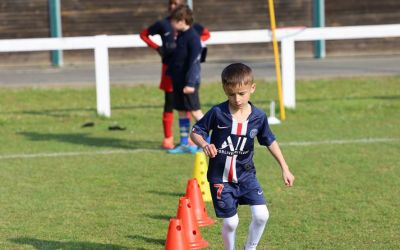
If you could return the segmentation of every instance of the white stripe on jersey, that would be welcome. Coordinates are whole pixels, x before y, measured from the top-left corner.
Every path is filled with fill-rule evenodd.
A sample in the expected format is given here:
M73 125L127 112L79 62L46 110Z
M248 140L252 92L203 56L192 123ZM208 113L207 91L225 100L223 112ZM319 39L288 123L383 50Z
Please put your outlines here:
M242 126L241 135L246 136L248 124L248 120L246 120L243 124L242 122Z
M224 171L223 174L222 181L224 182L228 182L228 177L230 169L230 165L232 160L232 157L231 156L227 156L226 158Z
M233 120L232 121L232 125L231 134L235 134L236 135L238 125L237 121Z

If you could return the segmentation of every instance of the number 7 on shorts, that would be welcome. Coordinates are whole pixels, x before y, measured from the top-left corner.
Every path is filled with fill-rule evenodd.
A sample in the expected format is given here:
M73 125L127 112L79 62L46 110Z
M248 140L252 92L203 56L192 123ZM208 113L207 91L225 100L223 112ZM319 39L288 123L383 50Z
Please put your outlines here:
M214 184L214 187L218 189L217 192L217 199L219 200L221 199L221 195L224 187L224 184Z

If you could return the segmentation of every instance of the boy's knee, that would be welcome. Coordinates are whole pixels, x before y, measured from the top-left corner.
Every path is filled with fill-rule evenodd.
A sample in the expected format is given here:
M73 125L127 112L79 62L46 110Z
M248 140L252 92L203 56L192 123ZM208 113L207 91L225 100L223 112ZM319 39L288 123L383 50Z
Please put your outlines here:
M239 218L238 218L237 214L234 216L229 218L225 218L223 221L223 228L228 231L230 232L235 231L239 223Z
M252 210L252 218L254 222L260 225L262 224L266 224L269 218L269 212L266 206L265 205L262 205L258 206L254 206Z

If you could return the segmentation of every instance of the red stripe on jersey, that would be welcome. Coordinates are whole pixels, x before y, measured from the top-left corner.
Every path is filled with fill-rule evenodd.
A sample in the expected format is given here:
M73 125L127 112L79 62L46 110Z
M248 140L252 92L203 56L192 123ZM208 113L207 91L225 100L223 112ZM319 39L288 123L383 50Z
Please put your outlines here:
M234 157L231 158L229 173L228 174L228 182L232 182L233 176L233 163Z
M242 123L238 123L237 128L236 135L241 135L242 133Z

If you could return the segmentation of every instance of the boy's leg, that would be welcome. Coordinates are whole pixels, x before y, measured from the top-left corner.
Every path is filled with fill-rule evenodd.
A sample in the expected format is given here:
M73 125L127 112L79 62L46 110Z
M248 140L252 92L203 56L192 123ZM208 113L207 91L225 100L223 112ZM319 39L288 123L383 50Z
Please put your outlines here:
M168 66L167 64L162 64L161 75L161 79L159 88L164 91L165 95L164 109L162 121L163 121L164 138L161 146L165 149L171 149L174 147L173 140L172 126L173 124L173 108L174 108L173 104L174 95L173 91L172 80L166 73Z
M225 249L231 250L235 249L235 239L236 229L238 225L239 221L237 210L237 199L238 187L236 184L224 183L210 183L210 187L211 195L215 212L218 218L223 218L222 233L222 237L225 245Z
M269 217L269 213L266 205L252 205L251 207L250 205L252 215L252 219L251 223L249 227L249 231L246 245L245 246L245 250L255 250L263 233L266 224Z
M255 177L249 178L239 184L240 188L239 200L239 204L250 205L252 215L252 219L251 223L249 227L249 231L247 241L244 249L247 250L256 249L263 232L266 224L269 217L269 213L266 205L266 201L264 196L263 191L258 181Z
M239 221L238 215L236 214L233 216L228 218L224 218L223 220L222 231L222 236L226 250L234 250L235 248L235 241L236 229L238 225Z
M188 117L187 116L187 112L185 111L178 111L179 115L179 119L180 137L180 145L188 145L188 140L190 125L190 121Z
M188 117L187 116L187 112L185 111L178 111L179 117L179 122L180 140L180 144L175 148L168 151L169 153L176 154L185 153L190 152L189 145L189 137L190 121Z
M196 121L199 121L204 115L202 111L200 110L195 110L190 112L192 113L192 114Z
M176 154L179 153L193 153L197 152L198 148L196 145L189 146L189 140L190 120L188 117L188 111L192 114L197 121L202 118L203 114L200 109L200 103L197 89L194 94L183 94L182 90L174 89L174 108L178 110L179 116L180 138L180 145L177 147L168 151L170 153Z
M172 124L173 126L173 94L174 93L165 91L165 99L163 117L162 121L163 121L164 138L162 143L162 147L165 149L170 149L174 148L173 137Z

